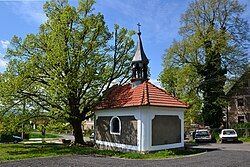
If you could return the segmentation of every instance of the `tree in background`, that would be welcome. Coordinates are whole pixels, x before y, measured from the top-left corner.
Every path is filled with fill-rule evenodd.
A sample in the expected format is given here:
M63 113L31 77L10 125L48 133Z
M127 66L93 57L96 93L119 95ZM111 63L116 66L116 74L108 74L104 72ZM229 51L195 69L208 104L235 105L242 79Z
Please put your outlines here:
M190 65L187 65L182 68L174 66L175 67L166 68L165 67L164 72L161 73L160 79L163 87L174 96L179 98L184 101L188 103L189 107L185 113L185 127L188 128L190 124L200 122L200 110L202 103L201 99L198 93L197 92L197 85L199 84L200 80L195 71L194 67ZM165 64L171 62L167 60Z
M191 104L190 113L195 113L202 107L202 117L204 124L212 127L217 128L221 125L223 114L222 110L226 103L224 88L227 78L241 74L244 70L248 61L246 51L249 40L249 30L248 23L241 17L246 6L239 4L238 0L196 0L190 4L186 12L182 15L180 31L179 32L182 37L182 41L174 41L172 45L167 51L164 58L164 69L161 74L160 79L164 86L169 90L175 90L175 94L179 95L183 99ZM168 74L175 73L173 81L171 79L171 75Z
M31 117L45 116L59 120L65 120L71 124L74 132L75 139L75 143L84 144L81 124L83 120L87 119L93 115L93 110L102 97L102 92L110 88L114 82L118 84L122 84L128 81L129 77L130 60L133 58L131 52L133 49L134 43L131 37L134 33L116 25L114 33L109 32L102 14L93 12L94 0L80 0L77 7L72 6L65 0L58 0L44 3L44 11L47 17L47 21L40 26L40 31L36 34L29 34L23 39L16 36L13 37L10 48L8 48L6 57L10 60L6 71L1 77L0 89L1 93L1 104L4 108L1 115L21 112L15 108L25 101L27 110Z

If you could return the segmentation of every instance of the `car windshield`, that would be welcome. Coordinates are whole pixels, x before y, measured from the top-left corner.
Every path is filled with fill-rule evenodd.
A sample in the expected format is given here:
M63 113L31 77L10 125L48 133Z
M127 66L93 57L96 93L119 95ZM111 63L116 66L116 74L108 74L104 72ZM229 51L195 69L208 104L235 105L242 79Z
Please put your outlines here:
M209 136L209 135L208 131L197 131L195 135L198 136Z
M223 135L234 135L235 133L235 131L231 130L226 130L228 131L223 131Z

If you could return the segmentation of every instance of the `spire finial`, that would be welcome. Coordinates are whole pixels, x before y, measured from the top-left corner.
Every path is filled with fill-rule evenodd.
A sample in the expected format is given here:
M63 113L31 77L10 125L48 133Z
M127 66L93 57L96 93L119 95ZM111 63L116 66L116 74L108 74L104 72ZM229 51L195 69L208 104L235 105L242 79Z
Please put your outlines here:
M141 35L140 26L142 25L139 23L137 24L138 28L138 35Z

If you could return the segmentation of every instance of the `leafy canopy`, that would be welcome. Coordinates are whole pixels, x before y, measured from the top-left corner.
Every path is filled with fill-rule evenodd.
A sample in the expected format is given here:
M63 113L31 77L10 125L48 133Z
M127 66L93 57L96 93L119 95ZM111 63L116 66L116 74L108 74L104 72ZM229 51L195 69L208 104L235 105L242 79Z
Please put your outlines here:
M134 44L131 36L135 33L115 24L115 32L110 32L105 24L104 17L101 13L97 13L93 11L94 0L80 0L77 7L72 6L65 0L59 0L55 1L49 1L44 4L44 11L47 17L47 21L40 25L39 33L33 34L29 34L23 39L14 35L12 39L10 48L8 48L6 57L10 60L6 71L1 77L1 102L4 106L5 114L11 112L25 101L26 108L28 108L32 116L45 115L60 120L66 120L71 123L73 127L74 122L80 122L93 114L93 109L100 100L102 96L102 92L108 89L114 82L120 84L127 82L129 78L130 61Z
M160 78L166 88L179 96L188 102L197 100L197 104L191 105L190 113L197 113L201 108L203 103L202 115L204 123L218 128L222 120L222 108L225 104L225 94L223 90L226 81L226 77L230 78L243 72L245 67L248 62L247 57L247 48L249 40L249 29L247 21L242 18L242 15L245 9L245 6L240 4L237 0L196 0L191 3L186 11L182 16L181 21L181 25L179 33L182 38L180 41L174 41L172 45L167 51L164 57L164 68ZM184 79L180 79L187 68L190 71L185 73ZM174 73L175 77L171 80L172 76L167 73Z

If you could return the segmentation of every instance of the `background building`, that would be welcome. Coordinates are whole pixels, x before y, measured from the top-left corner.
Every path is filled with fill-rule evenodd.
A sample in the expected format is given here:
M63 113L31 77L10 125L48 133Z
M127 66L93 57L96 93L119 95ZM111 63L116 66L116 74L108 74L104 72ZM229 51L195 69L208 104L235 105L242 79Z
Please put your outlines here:
M248 68L248 69L239 79L229 91L227 94L227 96L229 99L228 116L229 118L228 119L229 125L234 125L232 124L239 123L250 122L250 68Z

